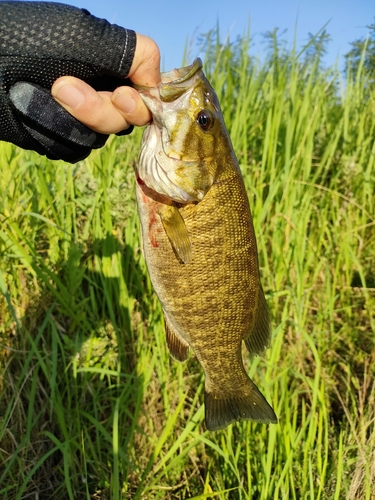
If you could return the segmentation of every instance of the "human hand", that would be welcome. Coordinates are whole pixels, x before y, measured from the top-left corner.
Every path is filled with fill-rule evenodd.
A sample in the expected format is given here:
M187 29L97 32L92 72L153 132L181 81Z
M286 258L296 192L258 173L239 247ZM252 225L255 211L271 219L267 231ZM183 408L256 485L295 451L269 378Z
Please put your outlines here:
M0 45L0 139L11 142L26 149L32 149L51 158L75 162L86 157L92 149L103 146L110 132L130 132L129 124L142 125L149 121L150 115L134 88L128 87L126 79L129 75L134 84L157 85L160 78L159 63L160 57L157 45L150 39L92 16L87 11L60 4L44 2L0 2L0 30L2 34ZM75 90L83 90L83 99L63 108L51 95L50 89L57 78L53 91L61 102L69 86L62 83L72 83ZM73 75L61 79L61 75ZM66 111L72 112L80 121ZM14 36L22 32L22 37Z
M80 79L69 76L65 76L58 79L52 86L52 94L59 103L78 120L97 132L104 134L117 133L127 128L129 124L140 126L147 124L151 119L151 114L135 89L128 86L121 86L112 92L104 91L96 91L89 85ZM160 55L158 47L152 39L137 33L136 48L132 65L128 77L134 84L149 86L157 86L160 81Z

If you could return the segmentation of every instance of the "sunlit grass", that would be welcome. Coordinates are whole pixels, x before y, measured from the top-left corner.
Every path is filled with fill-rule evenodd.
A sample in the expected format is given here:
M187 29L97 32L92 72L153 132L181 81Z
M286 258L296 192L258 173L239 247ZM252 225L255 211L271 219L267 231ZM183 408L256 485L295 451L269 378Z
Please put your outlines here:
M249 372L273 406L281 422L275 427L245 422L212 434L204 429L202 370L193 356L184 365L172 360L166 348L161 308L152 290L140 248L139 227L135 204L133 167L139 150L140 130L128 137L112 139L107 146L76 166L53 162L3 143L0 147L2 174L0 181L0 343L0 498L20 499L39 494L39 498L84 499L123 499L207 498L256 500L303 499L373 499L375 487L374 388L375 275L374 271L375 183L375 99L361 67L344 82L337 68L322 69L318 60L279 50L276 38L273 51L263 64L249 58L246 37L237 47L212 43L204 66L216 89L248 189L258 241L262 278L273 321L273 340L264 358L246 359Z

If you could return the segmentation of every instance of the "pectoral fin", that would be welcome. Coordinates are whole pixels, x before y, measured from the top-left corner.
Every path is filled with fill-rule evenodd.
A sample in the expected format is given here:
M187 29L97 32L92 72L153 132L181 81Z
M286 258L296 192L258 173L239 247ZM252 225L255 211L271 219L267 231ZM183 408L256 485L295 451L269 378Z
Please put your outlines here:
M261 354L269 345L271 334L269 310L266 301L262 288L260 288L253 326L247 337L244 340L246 346L250 353Z
M173 206L168 206L164 205L158 212L160 217L165 231L178 258L185 264L191 263L192 258L192 247L189 235L184 221L177 207Z
M176 360L180 361L184 361L188 358L189 352L189 344L178 335L169 324L167 319L164 314L165 327L167 344L171 354Z

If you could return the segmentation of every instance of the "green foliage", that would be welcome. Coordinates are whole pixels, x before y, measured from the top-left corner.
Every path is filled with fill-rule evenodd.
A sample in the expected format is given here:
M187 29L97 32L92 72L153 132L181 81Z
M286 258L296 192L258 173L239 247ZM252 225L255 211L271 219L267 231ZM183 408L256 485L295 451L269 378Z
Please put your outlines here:
M373 85L375 78L375 22L367 27L369 30L369 34L367 38L360 38L351 43L352 48L345 56L348 65L354 73L359 73L360 68L372 77L371 80Z
M275 33L272 52L262 64L249 56L249 38L245 37L236 44L221 44L218 38L207 37L205 68L218 94L249 193L258 241L262 278L274 326L273 339L265 357L246 358L249 373L276 410L280 423L274 427L245 422L215 433L205 431L203 421L203 375L193 355L184 365L172 360L166 349L161 309L153 293L141 252L135 201L133 168L139 149L140 131L129 137L112 139L102 151L95 151L86 161L74 166L50 161L3 143L0 147L2 174L0 181L0 397L0 497L5 500L35 497L46 499L239 499L243 500L316 499L372 499L375 486L374 426L375 412L375 314L374 234L375 218L375 97L365 73L349 71L344 83L336 68L321 69L320 54L282 50Z

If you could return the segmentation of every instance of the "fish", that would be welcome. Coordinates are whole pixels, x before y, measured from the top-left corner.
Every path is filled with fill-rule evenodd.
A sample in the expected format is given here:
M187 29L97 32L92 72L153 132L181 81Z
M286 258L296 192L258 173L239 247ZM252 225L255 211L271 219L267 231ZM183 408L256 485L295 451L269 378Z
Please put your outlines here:
M204 73L202 61L198 58L191 65L163 73L159 87L141 87L137 89L152 115L152 121L144 130L136 171L136 196L140 221L143 252L150 278L163 310L167 345L172 356L179 361L186 361L192 348L205 374L205 391L204 396L206 428L211 431L222 429L236 421L248 420L265 423L278 423L275 412L245 370L242 355L242 341L251 354L262 354L269 344L271 333L269 312L260 280L257 246L249 203L241 173L223 117L217 96Z

